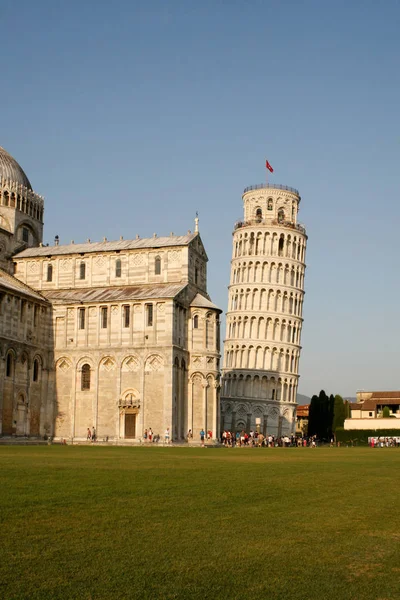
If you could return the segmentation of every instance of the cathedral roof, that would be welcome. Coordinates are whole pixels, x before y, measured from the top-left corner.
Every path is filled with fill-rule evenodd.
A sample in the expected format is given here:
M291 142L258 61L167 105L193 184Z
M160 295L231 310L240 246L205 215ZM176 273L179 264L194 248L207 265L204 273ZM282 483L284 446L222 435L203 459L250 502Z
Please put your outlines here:
M15 293L25 295L40 301L45 302L46 300L43 296L25 284L1 269L0 270L0 287L5 288Z
M223 311L218 307L207 298L204 296L198 293L193 300L190 305L191 307L198 308L208 308L216 310L217 310L221 312Z
M78 244L74 244L28 248L17 255L18 258L55 256L58 255L77 254L101 252L109 252L135 249L168 247L175 246L187 246L199 234L195 233L191 233L183 236L171 236L146 238L130 240L109 241L97 242L89 242Z
M176 283L178 284L161 284L130 286L115 286L107 287L53 290L42 291L43 295L51 302L60 303L113 302L135 300L166 298L173 298L179 294L188 284Z
M24 186L30 190L32 190L32 187L25 173L21 167L18 163L4 148L0 147L0 175L7 180L20 184Z

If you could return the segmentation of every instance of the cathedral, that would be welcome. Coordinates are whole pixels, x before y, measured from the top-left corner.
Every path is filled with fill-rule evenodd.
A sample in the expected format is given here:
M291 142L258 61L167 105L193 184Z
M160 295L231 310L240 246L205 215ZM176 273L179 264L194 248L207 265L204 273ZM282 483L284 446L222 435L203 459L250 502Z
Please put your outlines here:
M198 229L197 218L194 233L128 240L60 244L57 236L52 246L43 244L44 199L33 191L30 181L14 158L0 147L0 436L50 437L75 442L86 440L87 430L94 428L98 439L118 443L133 443L142 441L146 430L163 437L168 428L172 441L199 440L200 430L210 431L213 439L219 436L220 309L212 303L207 292L207 256Z

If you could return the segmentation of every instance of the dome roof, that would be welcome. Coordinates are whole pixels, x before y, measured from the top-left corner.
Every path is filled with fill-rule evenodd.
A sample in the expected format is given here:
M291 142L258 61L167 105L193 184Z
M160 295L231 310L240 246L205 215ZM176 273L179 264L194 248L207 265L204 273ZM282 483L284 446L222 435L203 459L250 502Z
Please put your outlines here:
M32 187L25 173L21 167L17 162L7 151L0 147L0 176L2 176L6 179L16 183L21 184L26 187L30 190L32 190Z

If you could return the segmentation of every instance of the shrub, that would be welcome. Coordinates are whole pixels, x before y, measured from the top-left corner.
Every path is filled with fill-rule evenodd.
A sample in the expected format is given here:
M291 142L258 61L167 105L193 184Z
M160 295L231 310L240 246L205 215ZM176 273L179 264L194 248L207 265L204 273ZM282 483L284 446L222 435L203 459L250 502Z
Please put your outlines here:
M342 428L338 428L336 431L336 437L337 441L348 444L355 443L358 445L368 445L368 437L400 437L400 421L398 429L379 429L357 430L345 430Z

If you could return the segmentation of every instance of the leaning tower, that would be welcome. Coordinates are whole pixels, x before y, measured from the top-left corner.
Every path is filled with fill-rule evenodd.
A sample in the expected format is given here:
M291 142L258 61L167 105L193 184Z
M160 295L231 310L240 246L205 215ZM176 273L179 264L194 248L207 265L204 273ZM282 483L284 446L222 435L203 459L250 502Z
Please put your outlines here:
M262 184L248 187L243 192L244 219L237 222L234 227L226 337L224 347L223 385L221 397L221 429L229 429L233 431L257 429L263 434L282 435L291 434L295 432L296 396L299 376L298 374L304 291L305 258L307 235L304 227L297 222L300 199L298 190L286 186L274 184Z

